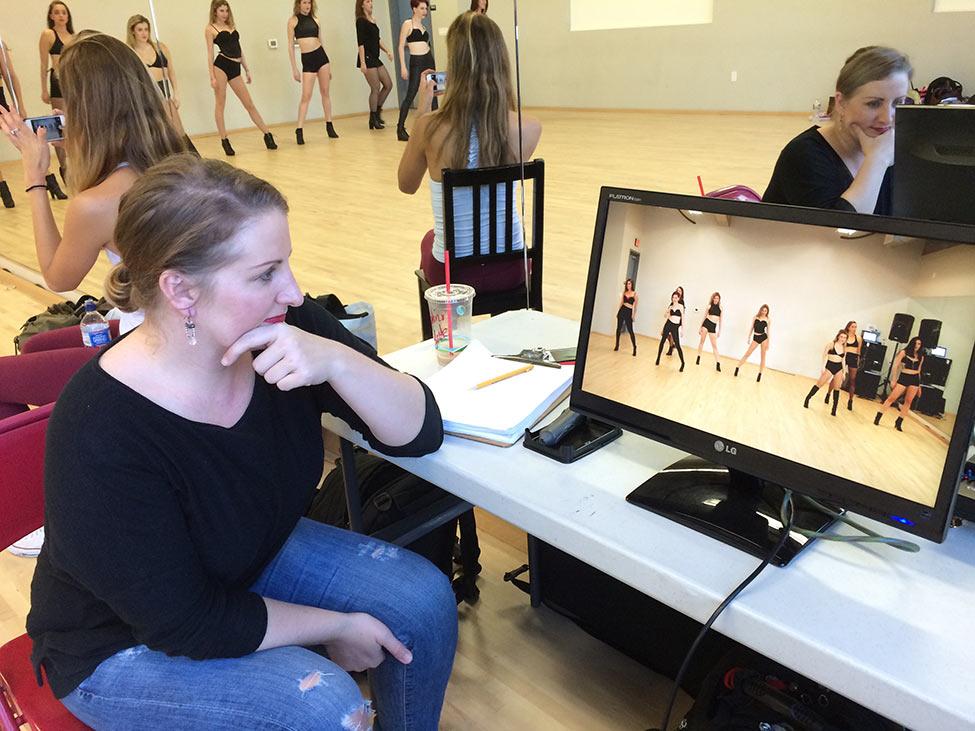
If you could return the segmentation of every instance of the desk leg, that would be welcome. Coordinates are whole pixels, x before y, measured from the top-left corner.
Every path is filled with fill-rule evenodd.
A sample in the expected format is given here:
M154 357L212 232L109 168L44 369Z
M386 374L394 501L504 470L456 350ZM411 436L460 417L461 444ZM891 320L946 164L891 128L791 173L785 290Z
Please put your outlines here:
M538 545L538 541L533 535L527 534L527 541L529 568L529 587L530 605L534 608L540 607L541 602L541 577L540 573L541 565L540 554Z
M359 488L358 479L355 468L355 455L352 443L343 438L340 443L342 470L349 520L350 530L363 534L362 503Z

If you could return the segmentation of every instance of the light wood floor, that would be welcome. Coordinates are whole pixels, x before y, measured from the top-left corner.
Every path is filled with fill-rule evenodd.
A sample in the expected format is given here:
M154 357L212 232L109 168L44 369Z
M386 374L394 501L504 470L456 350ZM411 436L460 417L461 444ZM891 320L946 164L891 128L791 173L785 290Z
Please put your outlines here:
M418 262L418 241L431 226L430 200L425 185L415 197L398 193L395 170L403 148L392 128L370 133L363 117L336 121L340 139L330 141L311 121L305 126L306 147L294 146L291 127L275 128L279 151L265 151L257 130L232 134L237 156L229 161L275 183L289 199L294 247L293 267L301 287L312 293L336 292L344 301L367 300L375 305L381 353L418 341L420 332L414 269ZM525 561L523 533L484 515L479 520L484 570L481 604L462 610L460 645L443 718L444 729L541 729L590 731L646 728L657 723L670 684L587 635L548 609L531 610L524 595L500 580L500 574ZM535 110L545 127L537 156L546 159L545 310L571 319L580 316L599 187L606 185L696 194L699 174L707 190L739 183L763 192L780 148L809 123L799 115L696 114ZM0 209L0 256L36 270L30 215L18 162L1 166L19 206L12 210ZM23 632L33 561L0 553L0 642ZM0 273L0 355L12 352L11 339L22 321L51 303L50 295ZM99 294L108 265L102 259L79 289ZM202 155L222 157L216 137L195 139ZM56 220L62 221L65 203L54 202Z
M855 397L853 412L847 410L847 394L842 392L837 417L832 417L822 389L804 410L803 402L815 380L774 370L766 370L759 384L757 362L742 365L739 377L733 377L737 358L721 358L722 373L715 370L713 354L703 351L700 366L695 365L696 349L684 346L685 369L681 372L677 353L662 356L660 367L654 366L659 339L637 336L637 357L633 357L624 333L619 351L613 351L614 337L592 332L588 348L584 386L587 391L626 403L660 416L730 438L793 461L811 466L932 507L939 487L948 445L913 418L906 421L903 434L894 429L895 412L889 411L879 428L872 423L880 403Z

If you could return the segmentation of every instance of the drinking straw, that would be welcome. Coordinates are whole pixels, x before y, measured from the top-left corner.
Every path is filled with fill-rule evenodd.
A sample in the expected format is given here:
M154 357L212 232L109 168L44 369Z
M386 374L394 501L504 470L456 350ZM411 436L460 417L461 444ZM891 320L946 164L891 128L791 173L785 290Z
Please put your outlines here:
M452 329L452 304L448 297L447 308L448 347L452 351L454 347ZM451 292L450 275L450 257L449 252L444 250L444 267L446 292L449 296Z
M697 180L699 187L700 193L702 197L705 197L705 193L702 181L700 175L697 176Z

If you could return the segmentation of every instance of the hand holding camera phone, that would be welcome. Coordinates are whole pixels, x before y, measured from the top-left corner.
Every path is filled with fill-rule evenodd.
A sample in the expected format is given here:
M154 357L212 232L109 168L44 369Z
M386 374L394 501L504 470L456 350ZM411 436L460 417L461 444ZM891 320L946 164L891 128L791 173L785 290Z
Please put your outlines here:
M45 142L49 142L58 141L63 139L63 129L65 122L64 115L52 115L26 118L24 121L30 128L35 135L39 129L44 128L46 132Z
M445 71L435 71L425 75L425 81L433 83L433 91L435 95L441 95L446 91L447 79L447 75Z

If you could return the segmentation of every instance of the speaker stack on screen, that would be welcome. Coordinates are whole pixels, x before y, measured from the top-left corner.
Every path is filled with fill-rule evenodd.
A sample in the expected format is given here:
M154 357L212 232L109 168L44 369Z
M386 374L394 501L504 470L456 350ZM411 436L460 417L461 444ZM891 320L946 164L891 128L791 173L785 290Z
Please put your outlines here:
M857 396L869 399L876 399L883 378L881 373L887 352L887 345L880 343L864 342L861 347L861 362L857 377L855 390Z
M934 416L943 416L945 408L944 389L950 371L951 359L944 357L934 356L930 354L925 355L922 365L921 374L922 389L920 395L914 402L914 409L924 414ZM924 344L925 348L936 346L942 322L934 320L922 320L919 336ZM925 330L925 323L932 323L927 331L929 337L933 337L933 343L929 346L924 334Z
M889 335L890 340L900 343L906 343L910 338L910 334L913 327L915 318L912 315L903 313L896 313L893 319ZM925 342L925 347L931 347ZM938 324L940 333L940 321ZM928 323L933 321L924 321Z
M938 346L942 322L938 320L928 319L922 319L920 323L918 334L925 349L932 348Z

